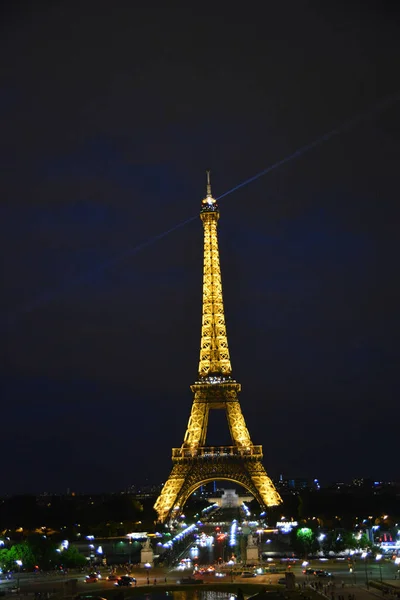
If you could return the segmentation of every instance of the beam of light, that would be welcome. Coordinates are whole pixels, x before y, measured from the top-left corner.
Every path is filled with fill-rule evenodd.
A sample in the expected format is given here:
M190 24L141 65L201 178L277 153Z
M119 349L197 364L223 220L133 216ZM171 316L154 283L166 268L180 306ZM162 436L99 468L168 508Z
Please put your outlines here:
M321 136L315 140L303 146L292 153L236 186L219 196L217 200L221 199L244 186L256 180L283 165L299 157L310 150L352 128L360 122L380 112L400 100L400 94L393 94L383 100L372 108L360 113L344 123Z
M29 303L22 306L10 317L3 324L3 328L12 326L20 315L31 312L49 303L59 295L76 286L85 283L109 267L114 265L126 258L134 255L198 218L198 213L189 218L135 246L127 248L124 252L104 262L94 269L70 281L65 282L55 289L44 292ZM348 131L362 121L381 112L396 103L400 100L400 92L388 96L371 108L358 114L340 125L300 148L229 190L215 199L219 200L260 178L283 165L286 164L334 137Z

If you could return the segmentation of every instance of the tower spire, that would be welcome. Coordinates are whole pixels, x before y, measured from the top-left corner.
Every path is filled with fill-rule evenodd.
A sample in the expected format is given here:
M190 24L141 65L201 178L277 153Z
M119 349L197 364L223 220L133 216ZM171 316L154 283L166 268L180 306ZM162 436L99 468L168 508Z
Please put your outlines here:
M210 175L211 171L209 170L206 171L207 177L207 197L211 197L212 198Z
M218 205L216 200L212 197L211 184L211 180L210 176L211 170L206 170L207 178L206 196L202 201L202 207L201 212L210 211L218 211Z

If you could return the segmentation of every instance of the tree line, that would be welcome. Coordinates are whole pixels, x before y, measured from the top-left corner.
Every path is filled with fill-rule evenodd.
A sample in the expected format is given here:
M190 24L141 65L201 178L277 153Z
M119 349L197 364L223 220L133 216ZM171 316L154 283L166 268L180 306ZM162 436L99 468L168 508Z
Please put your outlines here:
M152 507L154 500L139 502L127 493L101 496L41 496L21 495L0 499L0 530L10 530L14 531L21 527L25 530L34 531L43 527L57 531L63 530L66 537L73 535L77 530L78 525L82 534L93 534L98 536L123 535L132 531L143 529L152 530L156 519L156 514Z
M87 560L74 545L68 545L68 547L64 547L60 544L42 535L33 535L24 541L17 543L12 543L0 549L0 566L3 572L17 572L22 570L26 571L63 569L84 567L87 563Z

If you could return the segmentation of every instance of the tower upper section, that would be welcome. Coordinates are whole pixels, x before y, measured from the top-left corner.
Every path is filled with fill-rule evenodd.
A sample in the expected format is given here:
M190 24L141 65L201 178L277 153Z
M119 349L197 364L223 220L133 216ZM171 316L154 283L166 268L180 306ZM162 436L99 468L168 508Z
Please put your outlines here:
M217 226L219 215L219 210L217 202L211 195L210 171L207 171L207 194L202 203L200 214L204 229L203 295L202 324L199 371L200 379L211 378L229 378L232 372L226 330L223 301L218 242Z

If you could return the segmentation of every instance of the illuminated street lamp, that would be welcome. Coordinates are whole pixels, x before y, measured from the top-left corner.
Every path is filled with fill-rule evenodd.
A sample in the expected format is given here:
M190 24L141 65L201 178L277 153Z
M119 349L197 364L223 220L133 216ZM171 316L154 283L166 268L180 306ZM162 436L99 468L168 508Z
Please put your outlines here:
M232 559L228 561L227 564L230 568L230 572L231 582L233 582L233 567L235 563Z
M15 561L19 568L18 573L17 584L17 588L19 592L19 583L21 568L23 564L21 560L19 560L19 559Z
M147 562L145 563L144 564L144 568L146 569L147 577L147 582L150 583L149 575L150 573L151 564Z
M380 574L380 580L382 583L382 575L381 560L382 556L381 554L377 554L376 557L376 561L378 562Z
M360 557L364 559L365 573L366 583L367 591L369 588L368 576L367 565L367 552L363 552Z
M94 557L94 544L90 544L88 545L89 551L89 563L91 569L92 567L93 562L92 560Z
M263 529L259 529L255 532L259 535L259 543L261 546L262 537Z

